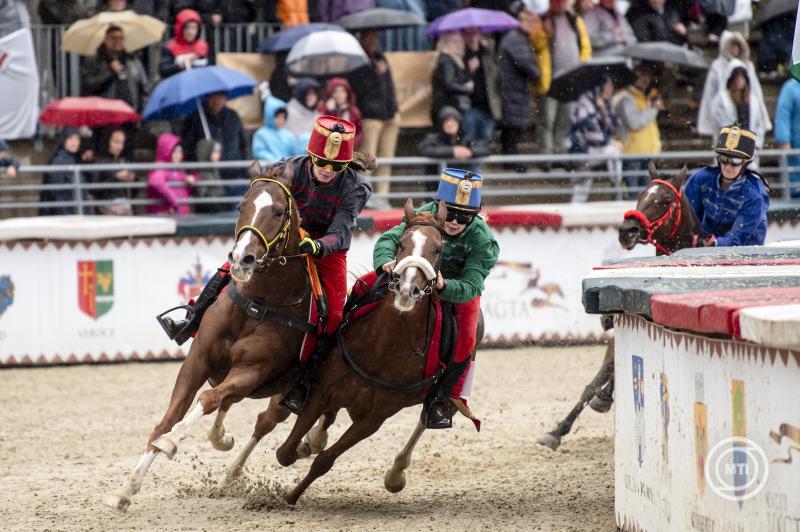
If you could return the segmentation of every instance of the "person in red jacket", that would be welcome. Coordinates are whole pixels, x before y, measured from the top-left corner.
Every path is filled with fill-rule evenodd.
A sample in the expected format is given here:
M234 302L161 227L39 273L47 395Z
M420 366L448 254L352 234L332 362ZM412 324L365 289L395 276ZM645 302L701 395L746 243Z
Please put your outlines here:
M363 123L361 113L357 105L354 93L348 81L343 78L337 77L333 77L326 83L323 97L318 107L319 112L339 117L352 122L356 128L355 147L360 146L363 135Z
M189 68L204 66L208 64L209 47L207 42L200 37L200 32L202 25L202 19L199 13L192 9L183 9L177 14L174 26L173 38L168 41L166 45L162 47L161 58L159 65L159 73L162 78L171 76Z

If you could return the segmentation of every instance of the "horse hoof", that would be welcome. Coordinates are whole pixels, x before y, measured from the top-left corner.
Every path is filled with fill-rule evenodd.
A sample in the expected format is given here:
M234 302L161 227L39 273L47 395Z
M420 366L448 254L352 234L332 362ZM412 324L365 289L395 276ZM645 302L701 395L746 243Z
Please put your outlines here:
M312 452L311 446L307 442L303 441L297 447L296 453L298 457L298 459L302 459L307 458L311 456Z
M212 445L214 449L225 452L230 451L233 447L235 442L233 437L229 434L225 434L221 439L217 440L211 440Z
M103 504L121 512L125 512L128 508L131 502L129 498L125 496L121 495L113 495L106 498L103 502Z
M295 507L299 498L299 496L289 493L284 497L284 501L288 507L293 508Z
M552 434L548 433L538 438L537 441L539 444L547 447L554 451L557 450L560 445L561 441L559 437L557 437Z
M399 474L393 475L393 471L389 470L386 474L384 480L384 485L387 491L391 493L397 493L403 490L406 484L406 476L404 472L400 470Z
M174 458L177 452L177 445L173 441L166 437L167 436L162 435L151 443L154 448L162 452L166 456L170 459Z
M604 413L608 412L613 404L613 399L611 400L602 399L598 397L594 397L589 404L590 408L599 413Z

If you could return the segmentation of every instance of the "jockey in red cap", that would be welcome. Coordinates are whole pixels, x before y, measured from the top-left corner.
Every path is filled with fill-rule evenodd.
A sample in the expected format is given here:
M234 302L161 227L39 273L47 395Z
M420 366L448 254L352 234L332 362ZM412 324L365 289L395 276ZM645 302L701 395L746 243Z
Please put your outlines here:
M275 165L291 165L294 177L290 185L290 191L297 204L302 219L301 226L311 235L300 242L300 252L313 255L327 301L328 311L326 334L317 339L317 350L327 350L331 344L328 336L333 334L341 322L347 287L346 253L350 246L352 231L357 217L364 207L372 192L371 187L358 171L374 169L374 160L371 156L358 154L354 161L355 127L350 121L324 114L316 120L307 148L307 155L280 159ZM214 302L230 279L227 262L209 282L198 297L186 319L176 322L168 317L158 318L170 338L181 345L198 331L205 310ZM307 396L307 385L304 381L300 387L293 389L284 400L284 405L297 414L301 411Z

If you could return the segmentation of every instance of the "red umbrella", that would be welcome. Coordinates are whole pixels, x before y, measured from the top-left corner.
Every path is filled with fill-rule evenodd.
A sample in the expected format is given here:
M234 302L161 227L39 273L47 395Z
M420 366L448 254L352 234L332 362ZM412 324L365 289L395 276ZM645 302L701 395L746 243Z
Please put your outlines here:
M132 107L122 100L96 97L69 97L59 100L53 100L46 107L40 117L42 123L51 125L66 126L91 126L89 127L140 121L140 116Z

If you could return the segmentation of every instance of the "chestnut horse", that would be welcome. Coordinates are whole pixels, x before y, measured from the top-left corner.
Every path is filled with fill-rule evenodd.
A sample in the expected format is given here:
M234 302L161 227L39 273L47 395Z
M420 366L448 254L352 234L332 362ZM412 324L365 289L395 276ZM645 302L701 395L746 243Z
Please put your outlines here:
M653 244L656 249L656 255L669 255L680 249L702 245L703 236L700 224L682 190L688 176L685 165L675 176L658 176L652 160L647 167L651 178L650 184L638 195L636 209L625 212L623 221L618 230L618 240L624 249L631 250L638 244ZM613 403L614 375L614 338L609 341L601 367L596 375L583 391L579 401L566 417L550 432L538 438L537 442L554 450L560 446L562 437L570 432L573 424L587 403L597 412L606 413ZM604 327L609 330L614 324L607 319L611 316L604 316Z
M297 460L301 439L323 413L346 408L353 422L336 443L316 456L307 475L285 498L293 506L312 482L329 471L337 458L353 446L375 433L386 420L404 408L422 403L425 397L424 388L432 384L432 379L424 380L425 363L419 352L424 353L430 340L431 323L434 318L431 298L438 297L433 290L437 278L439 261L443 251L446 208L442 205L435 217L429 213L415 215L410 198L405 205L405 219L409 221L398 245L397 261L389 291L376 309L340 330L338 334L338 347L331 351L320 370L305 410L297 419L289 436L276 452L278 462L287 467ZM420 421L402 453L398 456L392 469L385 477L385 486L391 492L401 491L405 484L403 471L410 463L410 455L425 426Z
M129 506L131 497L139 491L145 474L160 451L173 459L179 442L185 438L201 418L216 411L217 415L208 437L216 449L228 451L233 447L233 437L224 430L223 421L230 406L244 398L270 398L269 408L259 415L253 436L231 470L231 476L237 474L245 458L261 438L289 416L289 411L278 404L281 396L298 375L298 358L304 334L316 324L307 324L312 287L304 255L299 254L300 226L299 214L289 190L292 177L290 167L275 167L265 176L257 162L250 167L251 185L241 202L234 247L229 255L230 272L234 281L227 293L216 300L206 313L176 380L168 409L147 440L145 451L123 488L104 502L108 505L123 511ZM207 382L213 387L200 393L196 406L189 411L197 391Z

